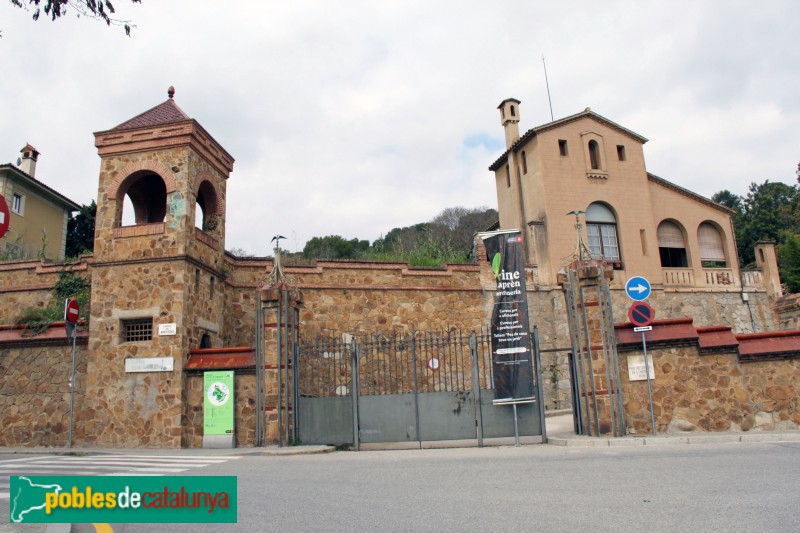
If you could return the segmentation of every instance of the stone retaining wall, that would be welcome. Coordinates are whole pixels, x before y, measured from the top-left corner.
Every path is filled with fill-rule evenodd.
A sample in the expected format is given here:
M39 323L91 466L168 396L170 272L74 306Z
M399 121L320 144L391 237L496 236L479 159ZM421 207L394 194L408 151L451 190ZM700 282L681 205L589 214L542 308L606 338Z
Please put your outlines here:
M800 347L800 335L793 341L795 353L779 357L767 355L742 361L736 347L724 349L708 354L702 353L702 347L685 339L677 339L648 348L648 357L652 359L655 375L651 382L657 433L671 433L683 431L747 431L800 430L800 359L795 358ZM629 434L650 434L652 430L646 380L630 382L628 372L628 356L642 356L640 347L620 349L620 362L623 394Z
M70 408L70 382L72 357L72 346L62 334L60 339L37 340L27 339L0 346L0 446L12 447L23 446L65 447L68 443ZM82 337L76 349L76 384L74 402L73 443L77 446L82 445L84 432L83 402L86 388L86 338Z

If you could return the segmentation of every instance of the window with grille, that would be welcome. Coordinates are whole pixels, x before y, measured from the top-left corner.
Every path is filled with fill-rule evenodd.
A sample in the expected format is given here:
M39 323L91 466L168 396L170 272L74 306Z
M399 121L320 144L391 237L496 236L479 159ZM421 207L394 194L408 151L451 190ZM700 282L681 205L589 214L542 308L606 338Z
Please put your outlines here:
M121 321L121 342L130 342L147 341L152 340L153 330L153 320L152 317L149 318L126 319Z

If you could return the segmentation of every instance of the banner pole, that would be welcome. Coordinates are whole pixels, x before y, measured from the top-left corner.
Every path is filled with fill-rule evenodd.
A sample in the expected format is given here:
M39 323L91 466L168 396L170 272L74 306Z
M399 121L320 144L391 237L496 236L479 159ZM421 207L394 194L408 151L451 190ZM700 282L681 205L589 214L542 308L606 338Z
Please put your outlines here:
M518 404L514 403L512 404L514 417L515 437L515 447L520 447L519 431L518 426L517 405Z

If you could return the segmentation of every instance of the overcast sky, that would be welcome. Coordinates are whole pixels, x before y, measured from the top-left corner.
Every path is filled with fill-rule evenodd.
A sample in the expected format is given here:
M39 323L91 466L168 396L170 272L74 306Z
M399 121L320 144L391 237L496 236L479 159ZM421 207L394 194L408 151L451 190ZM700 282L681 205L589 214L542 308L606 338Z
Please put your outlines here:
M769 180L793 184L800 155L800 51L796 28L800 7L796 0L732 1L439 1L435 0L299 1L143 0L142 4L113 0L119 16L137 24L128 38L122 29L70 15L54 23L0 0L0 66L0 162L14 162L27 141L42 152L35 176L81 205L96 199L99 163L92 133L108 129L166 100L168 86L175 85L177 105L199 122L236 160L228 185L226 248L241 248L258 255L271 255L270 238L278 232L288 237L285 248L299 251L310 237L335 234L372 241L393 228L429 220L447 206L496 207L494 180L487 168L503 151L504 139L496 105L509 96L522 100L520 132L551 121L541 57L545 55L555 119L588 108L650 139L645 148L647 170L707 197L724 188L743 195L751 182Z

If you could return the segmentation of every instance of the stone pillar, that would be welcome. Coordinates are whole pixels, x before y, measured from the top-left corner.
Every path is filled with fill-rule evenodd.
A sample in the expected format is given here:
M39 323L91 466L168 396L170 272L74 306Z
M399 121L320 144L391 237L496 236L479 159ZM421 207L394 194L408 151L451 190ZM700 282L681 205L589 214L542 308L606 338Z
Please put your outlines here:
M619 373L616 350L613 339L613 311L606 282L613 278L613 269L601 260L576 261L569 266L568 273L560 274L559 278L565 293L569 315L579 393L578 401L582 418L583 435L625 435L625 426L619 387Z
M764 283L767 293L771 300L775 300L783 295L775 248L775 243L771 241L760 241L755 244L755 253L757 265L761 269Z
M264 375L265 385L265 444L289 445L294 434L293 415L294 408L293 393L293 355L294 347L299 336L299 309L302 304L302 293L283 284L262 288L260 297L263 317L263 346L265 369Z

